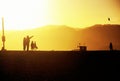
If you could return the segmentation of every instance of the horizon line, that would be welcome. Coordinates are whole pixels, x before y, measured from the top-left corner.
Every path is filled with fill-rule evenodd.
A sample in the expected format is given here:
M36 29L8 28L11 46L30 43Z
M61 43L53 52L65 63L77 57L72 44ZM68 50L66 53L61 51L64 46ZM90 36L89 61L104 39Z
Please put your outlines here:
M52 26L63 26L75 29L85 29L93 26L100 25L120 25L120 24L95 24L90 26L82 27L75 27L67 25L64 25L60 24L62 25L52 24L47 24L49 25L45 25L37 27L33 28L35 27L31 28L21 29L6 29L4 30L11 31L20 31L33 30L34 29L47 27ZM1 32L3 30L1 29L0 29Z

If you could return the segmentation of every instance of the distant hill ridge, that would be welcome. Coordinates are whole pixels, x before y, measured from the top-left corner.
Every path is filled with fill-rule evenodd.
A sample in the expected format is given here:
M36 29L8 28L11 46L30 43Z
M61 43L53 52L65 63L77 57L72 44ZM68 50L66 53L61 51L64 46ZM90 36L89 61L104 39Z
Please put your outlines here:
M36 28L35 29L48 28L63 28L76 29L84 29L95 28L99 28L103 27L101 28L106 27L110 27L111 28L116 27L120 27L120 25L118 24L97 24L95 25L83 28L78 27L80 28L76 27L72 27L65 25L48 25Z
M84 28L73 28L68 26L62 25L50 25L34 29L26 31L14 32L14 33L12 32L7 34L7 42L8 44L14 41L12 40L15 39L19 41L14 43L16 43L21 46L16 48L13 44L12 48L15 49L22 49L22 40L19 39L23 39L24 36L29 35L33 35L35 36L31 39L36 41L38 46L40 50L69 50L78 49L77 47L78 43L81 43L81 45L86 45L88 48L88 50L108 50L109 48L109 43L112 42L114 47L114 49L119 49L120 51L120 25L107 24L103 25L95 25L90 27ZM17 35L17 37L16 38L12 37L14 36ZM18 37L20 38L17 38Z

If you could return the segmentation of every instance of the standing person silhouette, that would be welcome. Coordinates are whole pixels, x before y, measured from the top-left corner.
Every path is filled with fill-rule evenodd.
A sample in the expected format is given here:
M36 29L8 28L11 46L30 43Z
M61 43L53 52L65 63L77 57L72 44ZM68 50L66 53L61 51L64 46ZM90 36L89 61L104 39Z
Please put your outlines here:
M26 38L24 36L23 41L23 49L25 52L26 48Z
M113 46L111 41L109 46L110 50L111 52L113 50Z
M26 39L27 51L29 51L29 47L30 39L34 36L29 37L28 35L26 38Z

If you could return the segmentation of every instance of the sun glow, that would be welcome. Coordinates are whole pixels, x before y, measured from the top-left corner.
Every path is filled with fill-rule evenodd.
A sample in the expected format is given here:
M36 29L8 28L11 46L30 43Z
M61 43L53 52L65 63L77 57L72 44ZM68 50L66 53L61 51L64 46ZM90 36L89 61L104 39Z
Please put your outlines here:
M92 0L94 1L88 0L0 0L0 18L4 17L5 23L5 29L14 30L22 30L34 28L43 26L44 25L51 25L49 24L55 25L59 24L60 25L66 25L72 27L87 27L96 24L108 24L107 19L109 17L112 19L110 24L120 24L120 13L119 0ZM1 18L0 20L0 26L1 24Z
M49 24L49 22L52 22L46 18L46 16L48 12L47 13L48 9L48 0L3 0L1 1L0 2L0 18L4 17L5 23L5 29L12 30L17 30L15 29L20 30L29 29L31 28L38 27ZM2 21L0 19L0 25Z

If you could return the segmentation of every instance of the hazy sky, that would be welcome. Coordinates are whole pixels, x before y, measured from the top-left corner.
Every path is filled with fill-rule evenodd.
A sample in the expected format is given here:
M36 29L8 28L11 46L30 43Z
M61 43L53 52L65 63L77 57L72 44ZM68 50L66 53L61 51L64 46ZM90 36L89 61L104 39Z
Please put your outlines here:
M120 0L0 0L0 18L3 17L4 17L5 23L5 28L8 29L25 29L39 27L45 25L51 24L66 25L73 27L85 27L90 26L96 24L120 24ZM109 17L111 18L111 22L108 22L107 19ZM0 29L1 27L1 19L0 21Z

